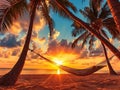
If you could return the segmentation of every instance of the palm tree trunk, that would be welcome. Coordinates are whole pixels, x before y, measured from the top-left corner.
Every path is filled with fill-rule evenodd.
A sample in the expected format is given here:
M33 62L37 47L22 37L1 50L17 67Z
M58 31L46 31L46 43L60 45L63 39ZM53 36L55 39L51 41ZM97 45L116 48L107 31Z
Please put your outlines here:
M54 2L54 4L55 2L57 6L58 5L62 10L66 12L67 16L68 14L70 18L77 23L81 25L94 35L103 43L105 44L103 45L105 45L117 56L120 60L120 53L118 49L117 49L107 40L98 33L88 25L80 19L78 18L74 15L63 5L58 1L60 0L53 0Z
M107 2L113 17L116 24L118 28L118 29L120 33L120 4L119 0L107 0Z
M30 22L28 31L25 43L21 54L20 57L17 62L11 70L11 71L6 74L0 78L0 85L7 86L14 85L16 82L23 68L25 61L26 57L29 47L29 45L31 37L33 25L35 15L36 9L37 4L39 0L35 0L34 5L33 9L32 7L32 12L30 18Z
M109 70L110 74L113 75L117 75L117 74L112 67L108 58L107 52L105 47L103 43L102 42L102 47L103 45L104 52L106 59Z

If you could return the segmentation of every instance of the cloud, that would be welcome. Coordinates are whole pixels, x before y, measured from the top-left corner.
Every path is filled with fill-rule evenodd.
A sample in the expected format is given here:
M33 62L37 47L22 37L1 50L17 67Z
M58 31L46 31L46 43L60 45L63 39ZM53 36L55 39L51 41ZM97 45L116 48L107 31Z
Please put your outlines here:
M86 49L82 49L84 50L81 50L80 54L80 58L88 58L89 54L88 50Z
M35 49L44 48L42 47L46 45L44 45L46 42L46 38L44 37L40 38L37 32L35 30L32 34L30 47L31 49Z
M43 29L46 24L46 23L43 17L42 16L41 12L40 11L36 11L36 14L33 25L33 30L37 32L38 31L42 29ZM26 12L22 17L22 19L21 17L18 21L23 29L23 30L27 31L29 26L30 18L29 13Z
M2 39L0 39L0 56L6 58L10 57L11 56L19 56L21 52L23 45L22 47L23 43L22 40L17 40L18 36L17 36L13 34L6 34L2 35L1 33Z
M19 48L13 48L15 49L11 50L12 54L11 52L11 56L19 56L22 49L23 48L17 47Z
M39 21L37 21L37 18L34 23L33 30L37 31L42 30L45 26L46 22L45 22L44 18L38 18ZM40 17L40 16L39 15L39 17Z
M46 41L45 37L39 38L38 33L39 32L33 31L31 40L34 42L39 43L37 44L42 44Z
M2 47L6 47L10 48L14 47L21 46L21 41L17 41L16 39L17 37L15 35L9 34L7 36L0 40L0 46Z
M26 60L31 61L29 60L36 59L41 59L38 55L30 51L28 51ZM36 53L43 54L43 51L39 48L38 50L38 48L34 50Z
M18 35L21 31L23 28L21 26L20 22L16 21L14 21L13 25L10 27L9 32L10 33L16 35Z
M22 31L27 32L29 27L30 17L28 12L25 12L21 17L16 20L14 20L13 24L9 30L9 33L17 35L20 35L18 34ZM41 12L39 11L37 11L36 14L34 21L33 27L33 31L39 32L38 31L43 29L45 27L46 23L43 17L42 16Z
M62 52L64 56L64 53L72 54L70 53L74 54L79 55L79 58L84 58L93 57L100 56L104 56L103 49L102 45L101 45L97 42L98 43L97 46L98 44L97 48L94 48L94 49L90 51L86 48L88 47L83 47L85 48L81 49L81 43L80 45L76 45L76 47L74 48L71 47L72 43L67 41L68 40L63 39L60 41L59 41L55 39L56 40L53 40L49 41L47 52L47 53L51 55L62 54Z
M27 31L28 31L29 21L30 18L28 12L24 13L24 15L16 20L14 20L13 24L9 30L9 34L6 34L4 35L0 33L0 47L4 48L2 49L6 48L10 50L10 52L7 51L4 53L8 54L6 53L11 53L8 55L14 56L16 56L20 55L20 51L21 51L24 44ZM42 48L43 45L46 46L46 45L44 45L45 44L46 40L46 38L45 37L41 38L38 37L38 31L43 29L46 24L46 23L43 17L42 16L41 12L37 11L36 14L33 27L33 32L31 42L32 40L32 44L34 44L33 46L37 49ZM33 55L33 57L31 54L31 57L28 53L28 57L30 56L31 58L35 58L37 56ZM2 3L4 3L0 1L0 5ZM44 46L43 50L45 48ZM3 57L5 57L4 54ZM3 1L5 0L1 0ZM18 52L19 50L19 54ZM2 53L1 54L2 56Z
M15 20L13 24L9 30L10 35L9 35L6 37L0 37L1 41L0 42L0 46L5 47L12 47L21 46L19 45L23 46L25 41L25 38L28 30L29 22L29 18L30 20L29 15L27 12L22 16L22 17L17 20ZM34 46L37 48L41 48L39 47L44 43L45 43L46 40L45 37L41 38L38 37L38 31L44 28L45 24L46 24L44 19L42 17L41 12L38 12L37 10L36 15L34 22L33 29L32 37L31 41L34 42Z
M15 56L19 56L21 52L24 45L25 39L25 35L23 34L22 36L22 34L18 36L17 36L13 34L7 34L3 35L5 34L0 34L2 37L0 40L0 47L4 49L1 49L1 51L4 51L4 56L3 54L2 56L3 52L0 53L0 56L3 57ZM42 51L43 49L42 46L46 46L43 44L46 42L46 38L45 37L41 38L40 38L36 35L38 35L35 31L32 35L33 38L31 40L30 46L34 48L35 50L39 50L41 53L42 52L44 51ZM27 58L35 59L36 56L36 58L39 56L32 54L28 53ZM41 51L39 49L41 48L42 48L42 49ZM26 32L21 32L24 33Z
M100 45L96 48L90 51L89 54L90 57L101 56L105 55L104 54L103 52L104 52L102 44L98 44ZM106 49L107 51L107 48Z
M47 53L52 54L58 52L58 48L59 50L58 46L58 42L56 40L52 40L54 41L51 41L48 45ZM53 50L54 50L54 51L53 52Z
M54 29L52 35L53 33L52 37L52 41L53 40L57 39L58 36L59 38L60 32L58 32L58 31ZM50 37L50 32L48 35L49 39Z
M16 56L17 57L20 55L22 48L20 47L6 48L8 47L0 47L0 57L3 58L8 58L12 56Z
M67 53L67 54L76 54L76 55L79 55L79 57L83 57L84 54L84 57L88 56L86 55L88 52L87 53L85 49L83 49L83 51L81 52L81 47L80 46L77 46L74 48L71 47L72 43L71 42L68 43L67 40L63 39L61 41L53 40L49 42L49 44L48 44L47 54L50 54L50 55L63 54L64 55L64 53ZM85 54L86 53L86 54Z
M94 42L95 48L99 48L101 43L99 40L97 40Z
M63 39L62 39L60 43L61 46L66 47L67 45L67 40Z
M53 32L53 39L56 39L60 34L61 33L55 30Z

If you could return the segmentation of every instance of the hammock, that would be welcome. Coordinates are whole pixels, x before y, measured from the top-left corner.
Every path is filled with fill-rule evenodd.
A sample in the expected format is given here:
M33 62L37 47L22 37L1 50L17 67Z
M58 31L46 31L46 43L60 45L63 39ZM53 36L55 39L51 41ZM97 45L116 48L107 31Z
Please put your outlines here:
M88 68L82 69L76 69L65 66L62 65L58 67L62 68L61 69L72 74L79 76L84 76L89 75L103 68L104 67L106 66L93 66Z
M65 66L61 65L59 67L63 70L72 74L79 76L84 76L89 75L101 69L106 66L106 60L105 60L101 62L96 65L92 66L88 68L82 69L77 69ZM115 56L114 55L110 57L109 60L113 60L111 59Z
M101 69L107 65L101 65L106 63L106 60L105 60L101 62L96 65L92 66L88 68L82 69L77 69L65 66L61 65L58 66L59 68L69 73L79 76L84 76L89 75ZM33 50L30 49L28 50L32 50L30 51L36 54L47 61L55 65L57 65L57 63L41 55L37 53ZM115 56L112 56L108 59L110 60Z

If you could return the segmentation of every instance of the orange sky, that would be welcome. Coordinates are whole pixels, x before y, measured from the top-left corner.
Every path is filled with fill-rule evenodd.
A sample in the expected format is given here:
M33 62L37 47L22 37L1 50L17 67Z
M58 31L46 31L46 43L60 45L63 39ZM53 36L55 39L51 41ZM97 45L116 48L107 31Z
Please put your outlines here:
M50 40L49 37L48 26L47 28L46 23L42 16L40 12L37 11L36 13L36 17L34 23L33 32L31 41L30 48L34 48L36 51L36 52L40 53L45 56L53 60L55 59L60 60L62 61L64 65L69 66L75 68L83 68L91 66L96 64L105 59L104 55L102 52L102 48L99 41L97 40L95 43L95 47L96 49L91 53L90 53L87 48L88 46L87 44L81 51L81 46L80 42L74 49L71 48L71 44L74 39L71 38L73 38L71 35L71 21L63 19L56 15L52 13L51 14L56 20L56 26L54 29L53 40ZM24 17L17 19L19 20L14 21L13 25L5 35L0 35L0 68L13 68L11 67L15 64L19 57L24 44L25 38L26 33L28 29L29 19L29 17L27 13L26 14L22 16ZM34 54L30 52L29 51L26 60L26 62L24 68L46 69L54 69L58 68L56 66L49 63L44 60L42 60L37 56ZM113 67L117 70L119 70L120 66L120 64L119 60L115 57L112 63ZM109 50L109 56L113 55L112 54ZM111 38L111 43L115 43L114 42ZM104 70L109 70L106 68L104 68ZM116 43L120 46L119 42Z
M67 53L62 51L61 53L57 53L56 51L56 55L54 51L53 51L54 53L45 54L43 55L52 60L56 60L60 61L59 60L63 62L63 65L69 66L75 68L79 68L79 69L88 67L94 65L95 65L105 59L105 57L103 56L98 56L90 57L84 58L86 57L79 58L80 55L76 54L78 53L72 52L74 53L68 52ZM29 51L24 68L31 69L56 69L58 68L54 65L53 65L46 61L41 59L40 60L38 56L37 59L30 58L33 56L30 56L34 54L30 52ZM11 56L10 54L11 53L6 51L14 50L12 49L8 49L5 51L4 52L7 52L5 56L5 53L4 56L3 55L0 59L0 68L12 68L14 64L15 64L18 59L19 53L15 56ZM115 70L119 70L120 66L120 63L117 62L119 62L117 58L114 57L112 63L112 64L115 69ZM104 70L108 72L107 66L106 68L105 68L102 70L100 71L104 71ZM0 56L2 52L3 53L2 51L0 54Z

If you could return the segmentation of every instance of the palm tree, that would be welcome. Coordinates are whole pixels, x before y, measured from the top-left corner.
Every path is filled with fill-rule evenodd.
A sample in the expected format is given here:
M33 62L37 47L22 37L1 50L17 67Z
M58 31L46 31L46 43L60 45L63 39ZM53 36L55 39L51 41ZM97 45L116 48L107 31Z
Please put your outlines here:
M33 3L34 7L32 7L32 12L30 16L30 20L29 29L26 39L25 44L24 46L21 54L20 57L17 62L11 70L11 71L6 74L1 78L0 79L0 85L5 85L6 86L10 85L14 85L15 81L16 82L19 75L22 69L25 62L26 57L28 49L29 49L29 44L32 32L33 22L35 15L36 8L37 6L38 0L37 0ZM5 21L4 23L6 23Z
M11 70L11 71L6 74L2 77L0 79L0 85L8 86L10 85L14 85L18 78L21 72L24 65L27 53L29 49L29 45L31 37L33 25L36 10L38 10L42 11L43 16L46 20L47 24L49 25L50 31L50 35L52 36L53 27L53 23L52 19L49 14L49 8L51 8L55 10L55 11L61 13L59 14L65 17L67 17L67 14L66 16L63 10L62 12L60 8L59 10L59 7L55 5L56 6L51 6L55 4L51 4L48 8L47 3L47 1L43 0L31 0L29 1L29 5L28 4L26 1L22 0L9 0L11 1L7 1L12 5L9 8L1 9L1 13L3 14L1 18L2 22L1 23L1 27L2 29L0 30L5 30L12 25L14 17L15 19L17 18L21 15L23 14L19 12L23 12L25 10L31 10L29 11L30 13L30 20L29 27L25 43L23 49L19 58L17 62ZM70 8L74 11L76 11L76 9L73 4L68 1L64 0L61 0L61 1L65 6ZM27 7L25 6L29 6L31 8L30 9L26 9ZM22 4L21 6L19 5ZM17 11L18 10L20 11Z
M109 6L111 12L115 22L118 28L118 29L120 33L120 1L118 0L107 0L107 2Z
M118 38L118 39L120 38L119 33L116 26L114 21L112 17L111 16L110 10L109 9L107 3L103 4L102 5L102 1L100 0L100 3L99 0L97 0L95 3L94 0L90 0L89 7L85 7L85 9L83 10L80 9L80 13L86 18L87 18L87 22L86 23L92 27L94 29L100 34L104 36L105 37L107 38L105 39L109 39L108 34L107 36L106 30L108 30L108 32L112 34L113 38ZM94 41L98 40L97 39L94 35L87 31L86 30L85 28L81 26L76 24L77 23L73 23L73 25L75 28L72 33L74 37L75 36L80 34L80 36L74 41L72 46L74 47L78 42L79 41L83 41L82 45L82 49L83 48L85 44L89 44L89 50L92 50L94 46ZM102 47L103 45L104 52L107 62L110 73L110 74L115 75L116 75L116 74L111 65L108 58L106 49L103 43L101 41Z
M119 60L120 58L120 54L119 50L112 45L109 41L102 36L96 31L93 29L87 24L77 17L72 13L63 5L62 4L59 0L53 0L54 4L61 8L64 12L65 11L68 16L75 22L79 25L82 25L85 29L86 27L86 31L87 30L93 34L95 36L103 43L105 44L103 45L106 45L114 54L114 55L118 57Z

